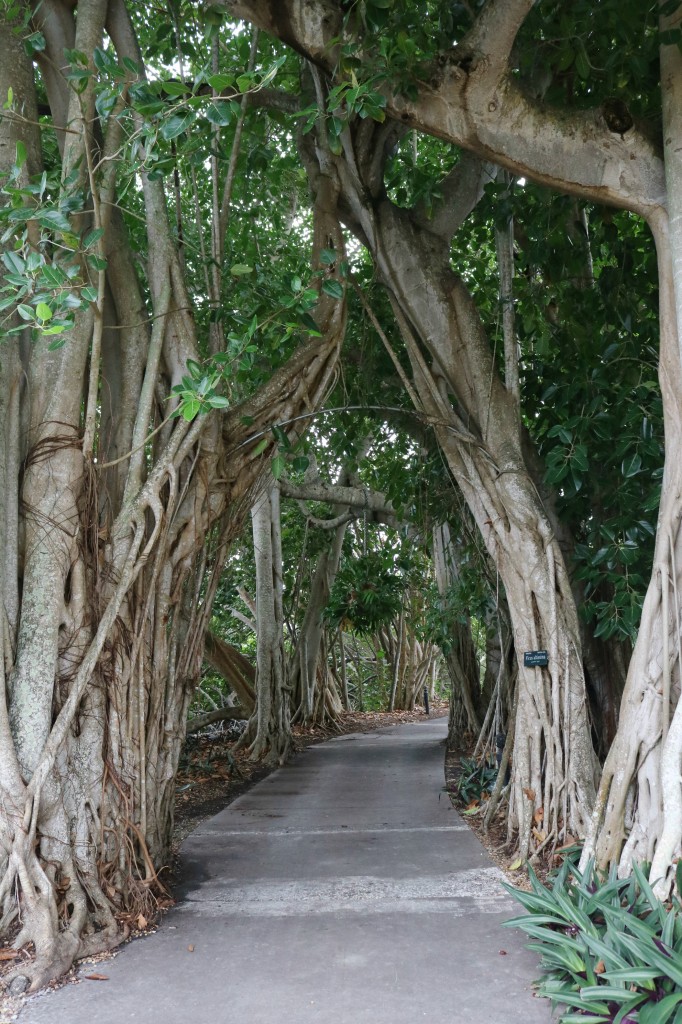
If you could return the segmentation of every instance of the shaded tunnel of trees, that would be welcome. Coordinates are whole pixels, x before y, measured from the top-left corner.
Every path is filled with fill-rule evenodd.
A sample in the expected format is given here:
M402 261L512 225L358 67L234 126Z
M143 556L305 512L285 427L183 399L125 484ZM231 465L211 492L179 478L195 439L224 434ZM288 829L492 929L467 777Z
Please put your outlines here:
M255 758L278 763L290 753L293 724L333 727L345 710L412 709L425 698L449 693L451 741L504 762L485 815L505 820L509 849L524 864L560 845L580 840L584 858L628 872L649 861L657 895L667 896L682 842L682 530L682 8L676 3L503 0L457 4L435 0L229 0L132 5L123 0L6 0L0 9L0 934L35 950L29 978L34 989L65 972L74 960L120 943L132 913L151 914L170 844L176 771L186 732L232 718L244 722L240 743ZM526 665L527 651L547 651L547 666Z

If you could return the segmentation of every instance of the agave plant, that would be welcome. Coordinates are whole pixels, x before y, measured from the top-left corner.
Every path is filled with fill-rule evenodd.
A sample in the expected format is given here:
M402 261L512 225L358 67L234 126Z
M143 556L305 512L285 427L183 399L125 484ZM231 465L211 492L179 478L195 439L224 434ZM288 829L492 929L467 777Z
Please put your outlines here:
M682 1024L682 905L677 897L667 906L656 898L648 881L648 869L634 866L631 878L618 880L613 869L607 876L590 864L583 873L567 859L549 887L543 886L530 868L531 893L505 886L528 913L505 923L521 929L534 940L527 946L540 954L543 974L538 984L538 992L551 1000L554 1008L561 1007L559 1022L568 1024ZM682 863L678 865L677 892L682 882Z

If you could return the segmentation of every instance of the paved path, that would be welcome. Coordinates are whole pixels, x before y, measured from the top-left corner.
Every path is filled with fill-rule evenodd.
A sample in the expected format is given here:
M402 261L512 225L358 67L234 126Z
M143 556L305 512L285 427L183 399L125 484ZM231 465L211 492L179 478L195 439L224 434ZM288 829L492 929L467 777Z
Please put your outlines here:
M538 969L520 934L499 927L517 908L499 886L499 873L442 792L445 719L396 727L365 735L348 735L310 748L197 829L182 846L187 871L181 900L156 934L128 945L114 960L93 969L109 975L109 981L88 981L30 1001L19 1024L126 1024L417 1024L421 1019L430 1024L549 1024L549 1005L532 997L529 986Z

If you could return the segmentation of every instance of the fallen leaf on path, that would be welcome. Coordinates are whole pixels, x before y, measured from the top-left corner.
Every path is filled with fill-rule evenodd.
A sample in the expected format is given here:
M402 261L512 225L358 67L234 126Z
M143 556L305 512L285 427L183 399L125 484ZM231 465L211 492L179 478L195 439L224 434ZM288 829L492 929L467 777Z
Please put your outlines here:
M146 929L148 925L148 922L144 915L140 913L137 918L136 924L139 929L142 930Z
M95 974L86 975L84 976L86 980L100 981L109 980L109 976L103 974L93 973Z
M534 789L530 788L524 788L523 791L524 794L529 801L534 802L536 797L536 793Z
M0 952L0 961L11 960L19 957L20 955L19 950L7 949L2 949Z
M519 857L512 862L509 866L509 870L514 871L518 870L522 866L523 860Z
M194 952L195 946L192 944L191 944L187 946L189 952Z

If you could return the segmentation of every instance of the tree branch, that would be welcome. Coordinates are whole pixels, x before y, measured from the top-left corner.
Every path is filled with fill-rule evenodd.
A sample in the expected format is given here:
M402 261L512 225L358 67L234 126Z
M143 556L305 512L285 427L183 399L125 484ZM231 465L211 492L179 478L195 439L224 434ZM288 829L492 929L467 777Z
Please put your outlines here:
M311 482L299 487L286 480L281 480L281 493L287 497L303 501L317 501L330 504L343 505L348 507L391 515L395 515L395 511L390 501L380 492L368 488Z
M186 734L191 735L212 724L223 721L244 721L248 719L249 715L244 709L232 707L219 709L199 715L188 721L186 729Z
M471 28L457 50L474 57L475 67L480 67L476 59L482 57L486 75L499 77L506 69L515 39L524 21L534 5L535 0L488 0Z
M412 218L416 224L445 241L449 242L481 199L486 184L496 179L497 167L493 164L482 161L470 152L464 152L461 158L440 184L441 198L430 217L422 204L414 208Z
M486 5L466 38L466 47L478 49L475 62L462 61L462 45L447 56L441 55L424 74L413 95L393 91L386 84L387 113L404 124L474 152L482 158L556 190L633 211L648 218L664 204L666 195L662 156L657 147L634 125L624 130L614 123L607 109L556 111L529 98L509 71L506 56L529 8L531 0L496 0ZM335 0L223 0L223 6L235 16L257 24L333 75L337 65L338 46L329 44L342 33L342 8Z

